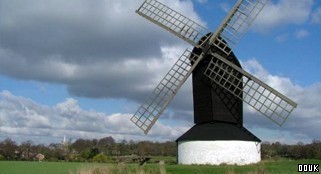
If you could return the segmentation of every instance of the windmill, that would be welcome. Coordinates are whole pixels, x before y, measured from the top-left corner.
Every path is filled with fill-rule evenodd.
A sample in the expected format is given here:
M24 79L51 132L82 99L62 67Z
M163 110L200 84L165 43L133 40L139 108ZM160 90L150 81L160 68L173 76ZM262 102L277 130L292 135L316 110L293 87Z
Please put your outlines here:
M147 134L167 106L187 79L192 73L194 114L194 126L176 140L178 145L177 160L180 164L234 164L243 165L261 161L260 152L260 139L243 127L243 101L281 127L297 104L249 73L243 70L232 50L255 19L267 2L267 0L239 0L215 32L211 32L202 26L156 0L145 0L136 13L163 28L194 46L193 50L186 49L169 71L146 100L132 117L131 121Z

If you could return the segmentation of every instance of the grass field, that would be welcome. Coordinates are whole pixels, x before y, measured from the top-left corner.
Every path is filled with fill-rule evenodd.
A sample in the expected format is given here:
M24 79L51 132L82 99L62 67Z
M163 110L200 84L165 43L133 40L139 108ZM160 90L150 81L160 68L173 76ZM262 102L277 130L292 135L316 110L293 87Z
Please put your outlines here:
M321 164L321 160L280 160L276 161L264 161L259 164L246 166L210 166L194 165L188 166L184 165L166 164L165 166L161 166L157 164L148 164L142 167L141 167L136 164L124 164L118 165L114 164L92 163L85 163L63 162L33 162L11 161L0 161L0 174L77 174L88 174L93 173L97 174L104 173L110 174L111 173L129 173L133 174L136 173L145 174L149 173L174 174L213 174L217 173L220 174L224 173L229 174L236 174L240 173L247 174L259 174L263 173L272 174L288 174L297 173L297 168L298 164Z

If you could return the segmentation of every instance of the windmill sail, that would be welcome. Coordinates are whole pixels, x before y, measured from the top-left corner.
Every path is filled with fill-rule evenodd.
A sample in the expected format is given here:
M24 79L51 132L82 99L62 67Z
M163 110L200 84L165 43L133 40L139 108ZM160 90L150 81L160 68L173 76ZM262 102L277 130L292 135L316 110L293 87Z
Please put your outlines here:
M227 56L232 52L232 48L236 45L255 19L265 5L268 0L239 0L217 30L212 34L204 27L191 20L174 10L155 0L145 0L136 13L179 37L197 48L201 48L202 54L196 55L187 49L159 84L145 102L131 118L131 119L146 135L169 103L203 57L203 55L214 54L217 58L213 58L206 70L205 75L209 77L213 82L217 83L253 107L278 124L282 125L297 104L276 91L267 85L233 64L222 57L216 52L211 53L212 48L217 48L223 52Z
M232 63L221 56L217 54L213 54L213 57L208 66L204 74L214 82L233 94L248 104L280 126L282 126L290 114L297 105L297 104L271 87L266 84Z
M198 55L191 52L190 50L186 49L185 51L157 86L152 93L147 99L139 108L137 112L131 117L131 121L134 123L147 134L148 132L155 123L166 107L169 104L180 88L190 75L198 63L202 58L202 54Z
M194 46L199 47L202 43L199 44L200 39L204 36L210 32L206 28L188 18L172 9L161 3L155 0L145 0L141 7L135 12L144 17L154 23L167 30Z
M239 42L241 38L256 18L257 16L265 5L268 0L239 0L226 18L210 39L210 43L217 47L227 55L231 53L233 47Z

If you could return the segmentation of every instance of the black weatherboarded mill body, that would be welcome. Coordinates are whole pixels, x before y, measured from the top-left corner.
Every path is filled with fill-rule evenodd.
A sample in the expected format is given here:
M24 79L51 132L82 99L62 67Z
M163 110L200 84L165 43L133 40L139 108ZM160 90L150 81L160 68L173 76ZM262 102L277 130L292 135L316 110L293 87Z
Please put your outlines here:
M213 56L209 54L204 56L204 58L197 66L192 73L193 95L194 119L194 123L197 124L175 141L193 140L197 141L198 140L237 140L261 142L259 138L258 138L243 127L243 101L222 87L215 83L211 82L208 78L204 76L204 73ZM240 64L233 52L226 58L237 66L241 68ZM193 53L200 55L202 51L202 49L194 47ZM218 49L212 48L212 51L220 54L224 54ZM234 81L226 81L224 85L228 85ZM224 73L223 71L218 73Z
M232 50L237 44L266 4L268 0L238 0L221 24L215 31L211 32L204 27L174 10L155 0L145 0L137 11L138 14L194 46L193 51L186 49L159 83L150 95L131 118L132 122L147 134L190 75L192 75L193 85L194 119L195 125L187 132L177 139L178 147L178 164L237 164L242 165L260 162L260 140L243 127L243 102L247 104L280 126L284 123L297 104L262 81L242 69Z

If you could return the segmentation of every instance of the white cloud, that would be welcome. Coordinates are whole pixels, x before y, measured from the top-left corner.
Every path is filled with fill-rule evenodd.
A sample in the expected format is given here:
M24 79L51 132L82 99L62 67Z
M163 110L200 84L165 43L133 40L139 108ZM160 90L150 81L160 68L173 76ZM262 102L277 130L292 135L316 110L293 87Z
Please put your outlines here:
M59 103L55 106L45 106L26 98L14 95L8 91L2 91L0 94L0 130L2 139L6 136L11 137L18 137L16 141L24 141L30 139L37 143L50 143L66 135L69 138L75 139L82 138L101 138L107 136L112 136L117 140L128 139L142 140L146 139L158 141L173 140L188 129L184 126L172 126L164 125L161 121L156 123L148 136L143 135L142 131L129 121L132 114L125 114L117 113L109 115L91 110L83 110L78 104L77 100L71 98L67 99L63 102Z
M309 34L309 32L307 30L303 29L297 31L296 30L295 35L297 39L302 39L308 36Z
M227 13L231 10L232 6L231 8L230 4L227 3L224 3L220 4L221 9L225 12Z
M317 24L321 23L321 7L318 8L313 12L311 21L312 23Z
M293 83L290 79L282 76L272 75L267 71L263 67L259 62L254 59L243 62L243 67L252 74L294 101L298 103L298 107L294 110L283 127L279 127L272 122L267 119L263 117L257 112L252 112L251 108L247 105L245 105L245 124L251 128L253 132L258 131L263 138L265 137L270 140L273 140L273 136L268 134L277 134L281 136L274 137L274 140L283 140L286 144L289 140L292 143L298 142L298 141L309 142L313 139L319 139L319 132L321 132L321 127L319 126L321 123L321 83L316 84L306 87L302 87ZM266 129L263 131L259 130Z
M276 36L275 41L279 43L285 42L288 38L289 36L289 34L285 33L287 34L283 34Z
M67 86L68 92L74 95L90 97L124 98L136 101L142 101L161 79L184 49L185 45L169 33L163 31L144 19L137 16L134 12L140 4L136 1L106 1L107 4L96 4L90 1L48 1L51 5L33 5L43 1L31 0L27 2L20 1L16 4L9 4L16 1L7 1L6 12L0 10L0 35L4 36L0 50L0 74L21 79L27 79L64 84ZM109 115L100 112L84 110L79 105L75 99L70 98L54 106L45 106L23 97L16 96L8 91L0 91L0 136L8 135L21 138L37 137L42 139L46 137L61 137L65 136L75 138L97 138L107 136L112 136L117 139L148 139L155 140L174 139L188 129L191 124L165 124L164 121L173 123L172 119L187 120L186 115L191 116L188 120L192 121L192 91L190 84L184 85L167 110L169 114L161 116L162 120L155 125L147 137L128 120L132 114L124 113L117 113ZM288 131L288 135L295 137L299 135L308 139L319 138L316 132L320 132L320 103L321 85L317 84L305 88L296 85L288 78L272 75L258 62L254 60L244 62L245 68L273 87L287 95L298 103L299 107L289 119L284 128L279 129L272 126L256 113L245 110L244 115L254 116L245 123L252 127L259 126L276 133ZM256 24L257 29L266 31L284 24L301 24L307 21L311 12L312 0L296 0L290 1L282 0L275 4L268 4ZM194 11L192 1L181 1L163 0L165 4L198 22L205 25ZM283 42L288 38L289 34L279 35L277 41ZM296 35L302 37L308 36L304 31ZM312 21L318 21L318 16L316 11Z
M56 0L49 0L45 2L38 0L31 0L27 2L21 1L7 1L1 2L0 21L0 33L1 37L0 54L0 74L9 77L25 80L32 80L66 85L69 94L83 97L100 98L126 98L135 101L141 101L145 93L151 91L174 62L180 55L188 44L135 13L142 2L121 0L99 1L73 0L68 1ZM201 24L206 25L195 12L192 1L162 0L163 3Z
M300 40L301 39L303 39L309 36L309 34L310 34L308 30L304 29L299 29L301 30L298 30L293 33L286 33L280 34L275 37L275 41L279 43L283 43L287 41L293 37Z
M255 22L254 28L259 31L266 32L267 32L276 27L282 26L290 24L302 24L306 22L309 18L309 16L311 13L313 2L313 0L281 0L276 3L275 3L271 1L267 4L259 15L256 21Z
M176 97L174 102L170 106L161 118L155 125L147 136L131 122L129 120L132 114L115 113L109 115L91 110L85 110L80 107L77 100L70 98L53 106L48 106L42 105L24 97L16 96L8 91L4 91L0 92L0 103L1 137L8 136L21 140L31 139L36 142L43 142L48 143L54 140L59 141L65 135L73 139L82 138L99 138L107 136L112 136L118 140L125 139L165 141L166 140L174 140L184 133L188 129L192 126L192 117L187 122L186 115L193 111L191 105L185 106L184 112L180 112L177 105L188 98L192 99L190 89L184 89L181 94ZM313 139L318 139L321 131L321 108L320 104L321 92L321 84L316 84L306 87L302 87L293 83L289 78L270 74L259 62L254 59L250 59L242 63L243 67L249 72L294 101L298 103L298 108L294 110L283 127L278 127L259 113L254 111L246 104L244 104L244 123L251 131L264 141L280 141L286 143L294 143L300 141L309 142ZM170 113L175 117L169 116L165 116Z

